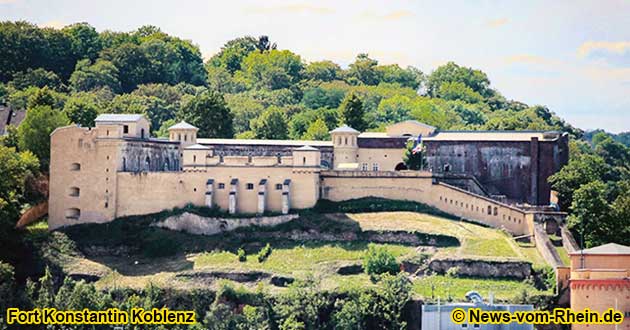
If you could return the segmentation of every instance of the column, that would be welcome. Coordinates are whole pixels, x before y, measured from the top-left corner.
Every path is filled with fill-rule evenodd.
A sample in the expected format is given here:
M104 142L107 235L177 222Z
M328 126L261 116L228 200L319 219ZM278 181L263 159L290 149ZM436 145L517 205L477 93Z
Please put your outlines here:
M214 180L212 179L208 179L207 182L206 186L205 199L205 204L208 208L212 208L213 206L213 184Z
M282 214L288 214L288 213L290 209L290 185L291 181L290 179L286 179L283 183L282 196Z
M258 194L257 214L262 214L265 212L266 206L266 187L267 179L263 179L259 182L258 193Z
M229 213L231 214L235 214L237 209L237 204L238 180L237 178L233 178L230 183L229 202Z

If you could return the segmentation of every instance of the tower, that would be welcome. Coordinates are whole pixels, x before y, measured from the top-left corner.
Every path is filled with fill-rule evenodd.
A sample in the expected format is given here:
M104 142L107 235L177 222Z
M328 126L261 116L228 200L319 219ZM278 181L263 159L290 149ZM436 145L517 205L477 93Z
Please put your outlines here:
M334 159L335 169L339 168L343 164L357 164L358 152L358 137L360 132L346 125L344 125L335 129L330 132L333 145Z
M182 120L181 122L168 128L169 134L169 141L179 141L182 148L192 145L196 144L196 140L198 128Z

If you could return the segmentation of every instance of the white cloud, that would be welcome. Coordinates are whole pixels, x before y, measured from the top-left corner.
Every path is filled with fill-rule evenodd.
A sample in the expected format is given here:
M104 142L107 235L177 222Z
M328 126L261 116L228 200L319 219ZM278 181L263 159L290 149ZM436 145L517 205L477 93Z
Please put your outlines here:
M618 54L623 54L630 51L630 41L620 41L616 42L600 41L587 41L582 44L578 49L578 55L581 57L585 57L589 55L594 52L601 51L609 53Z

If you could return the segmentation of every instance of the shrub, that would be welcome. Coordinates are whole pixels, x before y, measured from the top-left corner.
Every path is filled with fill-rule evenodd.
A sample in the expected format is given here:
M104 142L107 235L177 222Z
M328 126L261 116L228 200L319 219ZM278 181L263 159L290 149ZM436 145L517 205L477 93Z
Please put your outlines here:
M260 250L257 256L259 262L262 262L266 260L272 252L272 249L269 243L267 243L264 248Z
M400 270L400 266L393 255L383 247L372 244L368 244L368 250L364 258L363 265L365 272L372 277L372 276L387 273L393 275L397 274Z
M448 277L455 278L453 277L458 277L458 276L460 272L460 268L458 267L452 267L447 270L446 275Z
M239 262L246 262L247 260L247 258L245 250L243 248L239 248L237 252Z

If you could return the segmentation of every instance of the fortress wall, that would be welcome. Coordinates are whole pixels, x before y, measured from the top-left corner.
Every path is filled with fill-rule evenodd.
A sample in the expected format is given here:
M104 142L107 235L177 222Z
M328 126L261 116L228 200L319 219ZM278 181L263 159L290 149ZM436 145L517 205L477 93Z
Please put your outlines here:
M373 148L359 148L357 152L358 156L357 162L359 163L359 169L361 169L361 163L367 163L369 171L372 171L374 162L375 163L379 164L379 171L394 171L397 164L403 162L402 156L403 158L404 149Z
M201 206L205 205L206 181L213 178L213 203L224 210L229 210L229 196L231 188L230 182L234 179L238 179L236 209L238 213L257 213L259 184L262 179L266 179L266 211L281 212L282 208L282 189L277 189L276 184L283 184L286 179L290 179L290 208L308 208L314 206L318 198L319 184L317 171L304 169L300 171L295 170L291 167L245 167L217 166L208 168L201 168L179 172L164 172L118 173L118 200L117 217L153 213L176 207L182 207L189 203ZM253 184L253 189L247 189L247 183Z
M449 185L435 182L430 173L378 172L365 173L348 171L344 172L337 171L333 172L327 171L322 174L322 198L334 201L339 201L367 197L377 197L398 200L406 200L424 203L456 216L498 228L503 228L515 235L533 234L533 217L518 209L491 199L483 197Z

